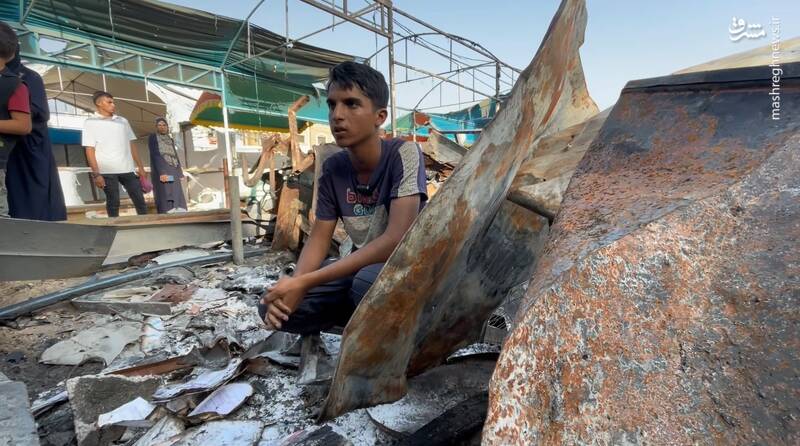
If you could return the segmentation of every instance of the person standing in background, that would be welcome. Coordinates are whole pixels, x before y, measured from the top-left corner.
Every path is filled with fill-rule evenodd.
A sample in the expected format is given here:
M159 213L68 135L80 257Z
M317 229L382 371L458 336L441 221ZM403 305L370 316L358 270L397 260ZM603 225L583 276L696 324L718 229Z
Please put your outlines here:
M137 139L127 119L117 115L113 96L103 91L96 91L93 96L93 101L96 107L97 113L85 121L82 134L82 145L85 146L86 155L95 185L103 190L106 196L106 208L109 217L118 217L120 204L119 185L123 186L131 199L139 215L147 214L147 209L141 184L134 171L138 170L139 177L144 177L145 171L133 141Z
M21 138L9 157L7 171L8 198L11 217L16 218L51 221L67 220L66 208L55 158L53 154L48 130L49 110L45 87L41 76L36 72L22 65L18 46L15 57L7 66L13 72L17 74L27 86L30 94L30 107L32 126L31 132Z
M156 133L150 135L148 142L151 168L151 177L156 205L158 213L181 212L187 210L186 202L181 183L183 175L178 156L176 144L170 133L167 121L163 118L156 118Z
M31 132L30 102L28 88L22 80L5 65L14 58L18 43L17 34L6 24L0 21L0 217L9 217L6 175L7 162L11 152L24 136Z

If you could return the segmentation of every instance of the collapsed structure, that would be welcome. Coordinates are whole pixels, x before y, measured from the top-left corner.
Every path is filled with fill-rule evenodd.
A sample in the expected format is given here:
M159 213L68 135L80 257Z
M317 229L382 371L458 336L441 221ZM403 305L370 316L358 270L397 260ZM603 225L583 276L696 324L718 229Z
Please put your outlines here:
M762 66L693 73L629 82L615 107L600 114L587 92L579 55L587 18L583 0L563 0L531 65L524 71L498 114L468 151L433 131L422 146L428 170L436 171L433 198L413 225L344 330L325 350L337 364L329 384L315 400L321 420L334 420L321 429L301 432L283 444L302 444L311 437L344 442L330 427L342 432L346 416L364 423L366 406L369 418L412 444L438 444L464 437L433 434L441 417L458 418L464 431L483 425L483 444L693 443L711 440L724 443L793 443L800 440L797 409L798 331L798 216L800 119L791 115L772 121L766 93L772 80ZM260 336L243 306L265 289L255 276L277 279L281 269L237 271L227 267L216 270L192 269L193 274L218 283L229 294L181 289L168 296L191 318L167 318L167 349L174 331L196 328L202 349L179 343L182 355L117 366L113 373L124 375L162 375L139 400L75 418L89 427L137 408L170 410L143 438L180 438L184 443L236 431L243 444L253 444L268 431L262 422L241 416L185 431L181 416L193 423L232 415L268 377L285 379L274 364L303 369L305 360L281 335ZM454 366L454 351L479 339L491 313L501 313L510 332L487 391L487 363ZM297 248L313 218L313 198L302 197L300 186L288 183L282 191L274 246ZM289 156L293 171L311 175L337 147L325 145L309 157L296 150L295 130L288 140L267 139L254 180L280 150ZM800 107L800 63L783 65L782 103L787 111ZM449 393L432 412L406 423L397 422L409 405L422 404L438 391ZM190 375L165 383L163 375L194 368ZM220 395L228 395L236 404L208 409ZM74 380L63 393L74 395L80 382ZM294 396L269 395L285 405ZM251 416L264 415L246 404ZM204 397L184 398L194 390Z

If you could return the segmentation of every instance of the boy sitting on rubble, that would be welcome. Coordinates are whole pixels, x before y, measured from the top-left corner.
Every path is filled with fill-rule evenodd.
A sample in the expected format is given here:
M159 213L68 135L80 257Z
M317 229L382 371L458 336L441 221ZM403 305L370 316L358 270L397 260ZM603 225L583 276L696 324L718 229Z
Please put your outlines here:
M258 307L260 315L270 328L300 334L314 334L336 325L345 326L358 304L375 280L383 265L411 225L427 199L425 170L422 153L416 144L398 139L380 139L380 127L387 118L388 87L381 73L363 64L345 61L332 69L327 87L330 127L337 145L346 149L325 160L318 186L316 218L292 276L282 278L264 294ZM338 218L342 220L345 228L353 243L354 252L336 261L325 260Z

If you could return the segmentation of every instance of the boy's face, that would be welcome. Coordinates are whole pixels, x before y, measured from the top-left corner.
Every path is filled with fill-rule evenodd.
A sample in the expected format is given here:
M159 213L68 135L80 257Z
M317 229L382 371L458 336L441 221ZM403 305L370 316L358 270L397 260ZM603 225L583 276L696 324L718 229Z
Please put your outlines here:
M115 104L113 98L106 96L98 98L96 104L98 111L108 114L114 114L115 110Z
M387 118L387 110L383 108L376 109L371 100L357 87L342 89L335 85L331 85L328 91L329 123L331 131L338 146L347 148L355 146L376 134L377 130Z

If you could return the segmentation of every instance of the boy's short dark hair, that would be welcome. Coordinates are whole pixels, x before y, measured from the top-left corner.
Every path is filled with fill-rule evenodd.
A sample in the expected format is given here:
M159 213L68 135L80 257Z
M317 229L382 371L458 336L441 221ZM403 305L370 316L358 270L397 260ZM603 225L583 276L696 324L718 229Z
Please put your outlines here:
M357 86L372 102L376 109L386 108L388 104L389 92L387 84L383 75L378 71L364 64L349 61L338 64L330 70L330 76L326 88L328 91L333 86L344 89L350 89Z
M18 37L12 28L4 22L0 22L0 56L4 59L9 59L15 56L18 45Z
M98 100L104 97L108 97L113 99L113 97L110 93L103 91L97 91L92 95L93 103L96 105L98 102Z

